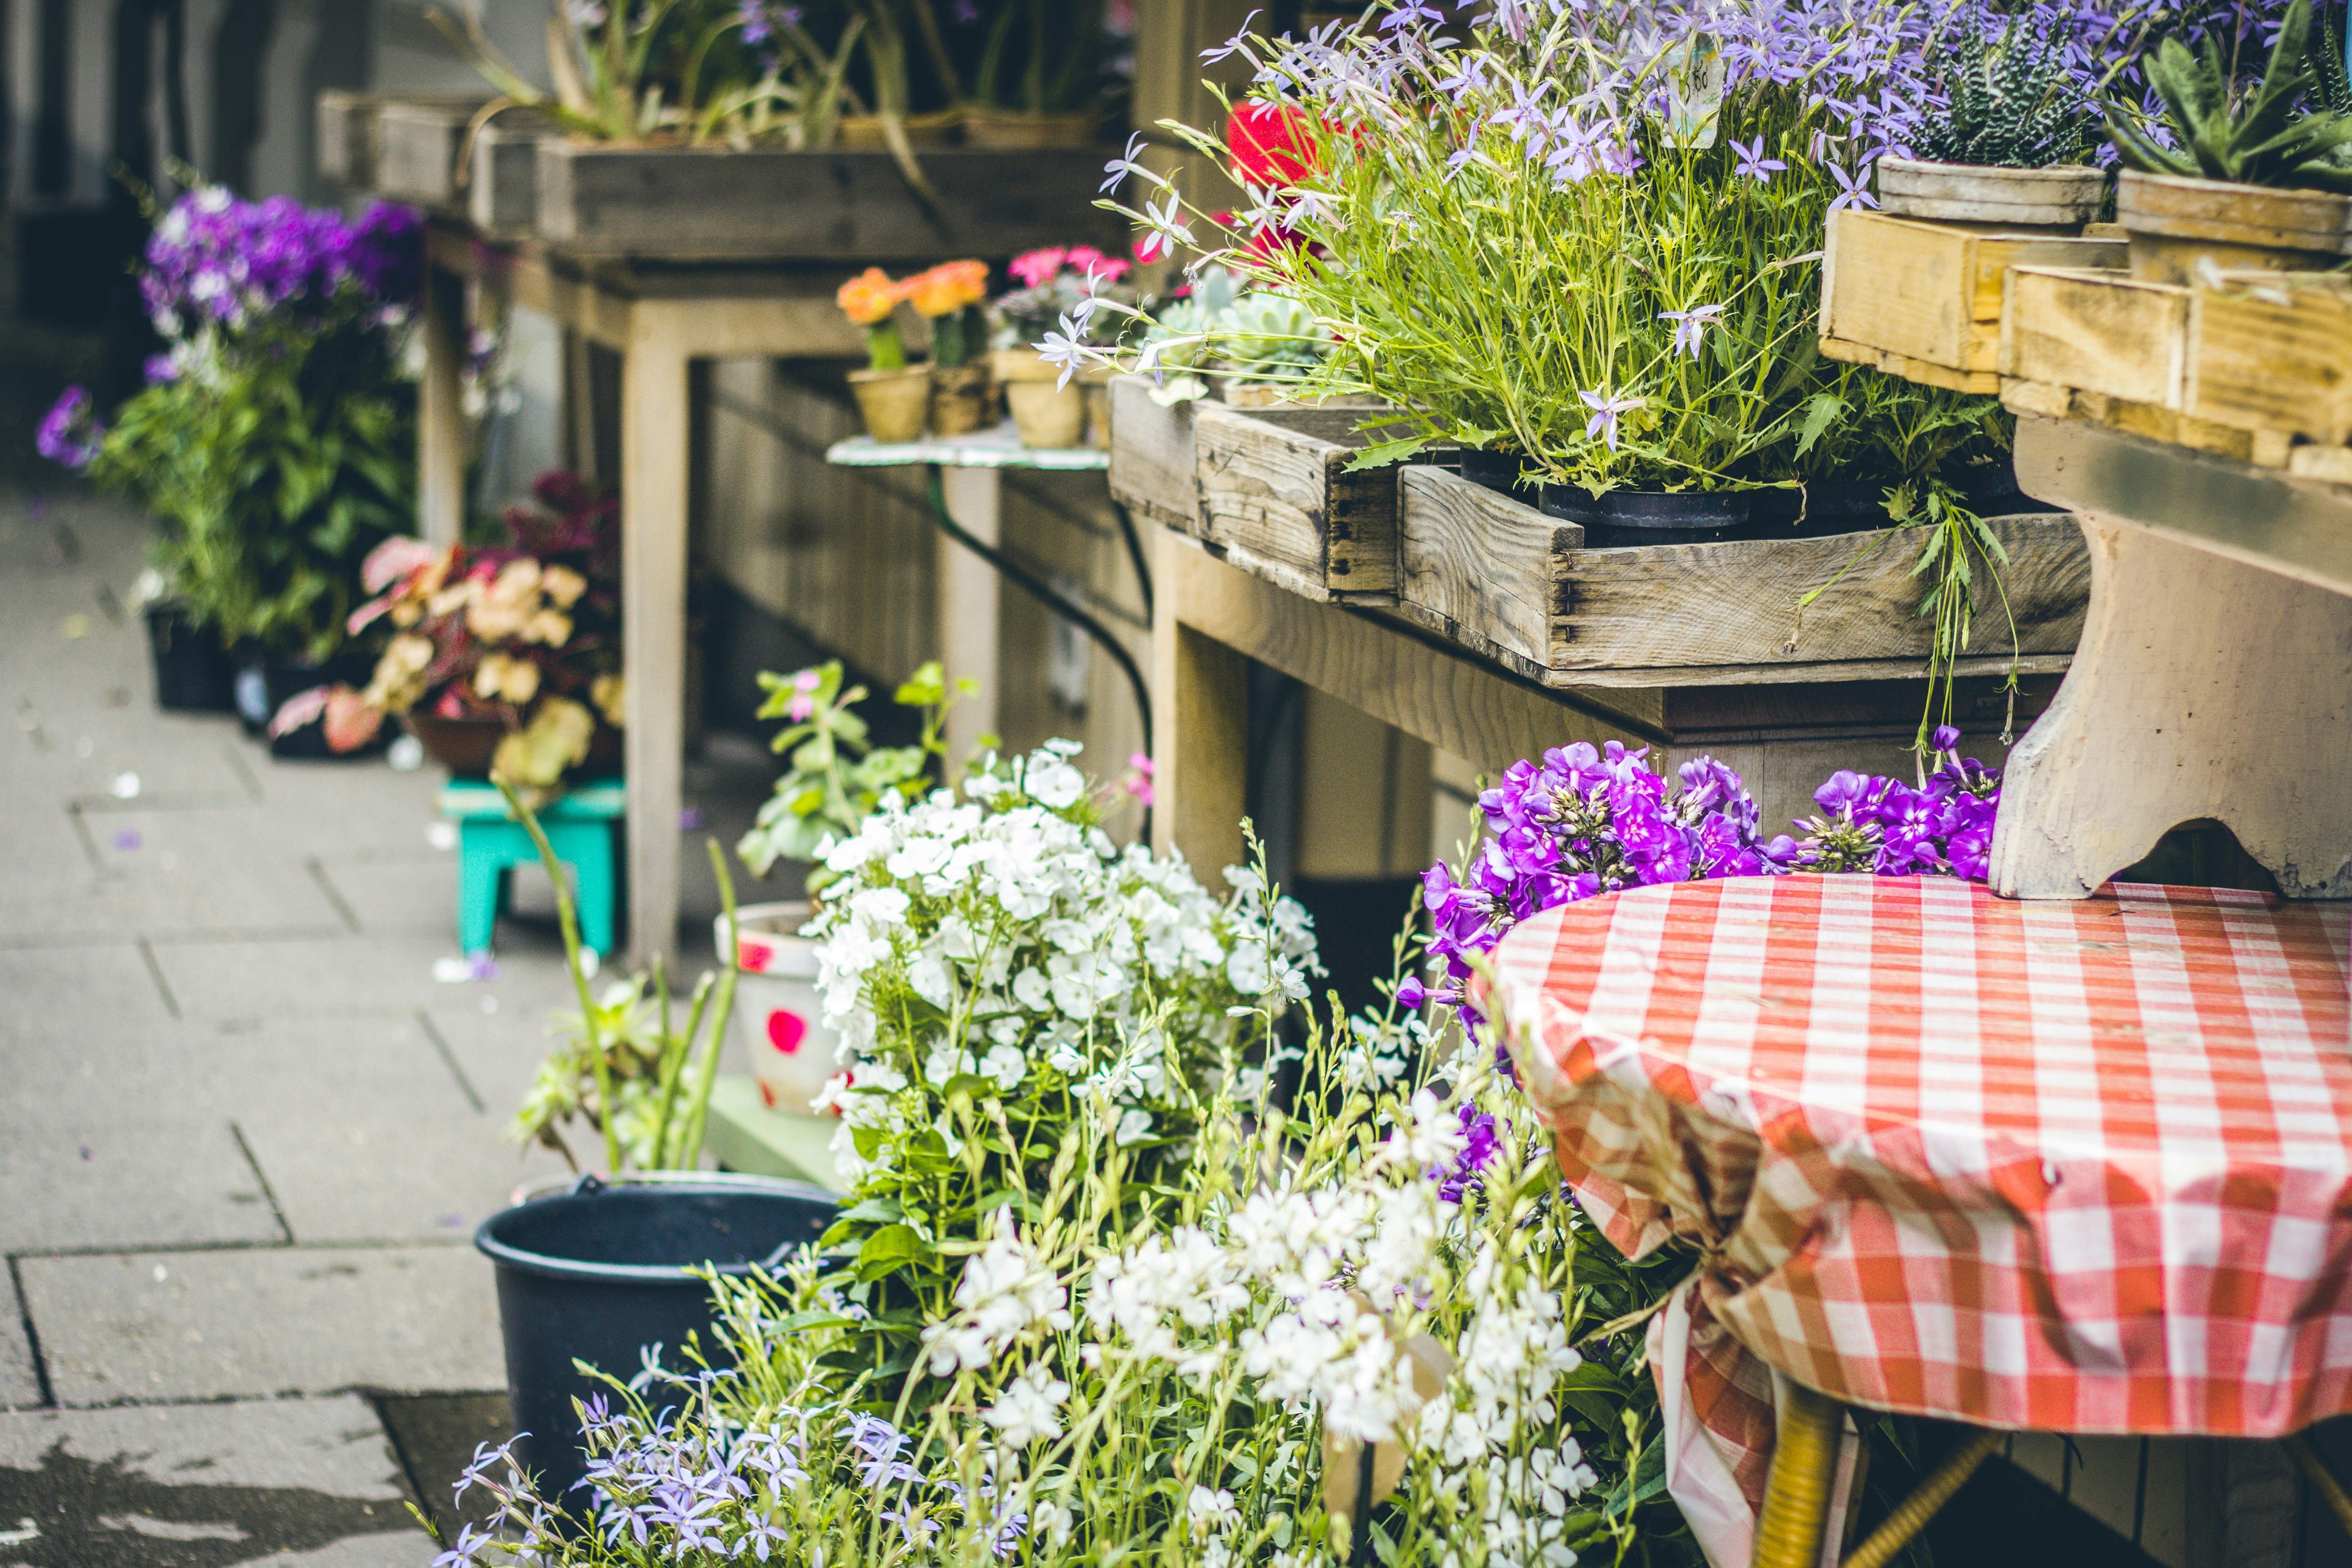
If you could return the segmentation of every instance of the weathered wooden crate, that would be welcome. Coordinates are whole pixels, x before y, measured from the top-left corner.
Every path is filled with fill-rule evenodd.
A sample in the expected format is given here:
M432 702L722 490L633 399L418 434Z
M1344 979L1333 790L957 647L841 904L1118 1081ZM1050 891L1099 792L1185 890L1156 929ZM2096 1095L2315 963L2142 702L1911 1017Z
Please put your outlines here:
M1234 564L1316 601L1393 604L1397 590L1397 465L1349 472L1359 449L1381 437L1359 427L1380 416L1377 409L1290 406L1244 411L1202 402L1192 415L1198 506L1189 528Z
M1553 686L1744 684L1917 676L1927 664L1929 625L1916 614L1924 586L1911 572L1922 536L1915 532L1598 549L1583 549L1583 530L1440 468L1399 470L1400 610L1419 624L1533 679ZM2002 591L1980 611L1962 674L2005 670L2011 662L2010 615L2026 671L2063 668L2082 629L2090 575L2080 528L2065 514L2034 514L1990 520L2010 557ZM1843 578L1800 617L1798 601L1843 570Z
M2175 411L2183 409L2191 290L2137 280L2112 271L2021 267L2011 274L2000 329L1999 367L2003 380L2065 388Z
M2185 369L2184 410L2193 417L2257 432L2276 431L2325 447L2342 448L2352 442L2352 280L2335 274L2224 275L2219 287L2195 290Z
M1116 219L1094 206L1102 155L1092 150L1005 152L953 150L921 153L921 170L939 197L935 206L922 202L887 152L811 152L639 147L548 138L537 147L537 234L542 241L580 254L674 260L784 259L887 265L963 256L1001 256L1036 247L1090 240L1117 243Z
M1194 402L1186 401L1162 406L1150 398L1158 384L1148 375L1114 376L1109 385L1112 439L1108 476L1111 496L1131 511L1170 528L1198 536L1199 497L1195 477Z
M386 108L396 103L465 109L469 115L488 100L480 95L436 95L329 89L319 93L315 105L316 163L320 177L351 190L376 189L381 149L381 116Z
M466 193L467 213L474 226L488 238L520 238L531 233L537 222L537 148L554 131L544 116L523 110L508 110L478 130L471 148Z
M2008 235L1848 209L1830 214L1822 276L1821 350L1826 357L1880 369L1913 381L1964 392L1990 393L1999 391L1998 359L2004 272L2011 267L2121 267L2126 257L2121 240L2032 235Z
M468 127L488 100L485 98L466 99L397 99L384 104L377 116L377 156L373 189L385 196L440 211L460 212L466 204L457 176L459 160Z

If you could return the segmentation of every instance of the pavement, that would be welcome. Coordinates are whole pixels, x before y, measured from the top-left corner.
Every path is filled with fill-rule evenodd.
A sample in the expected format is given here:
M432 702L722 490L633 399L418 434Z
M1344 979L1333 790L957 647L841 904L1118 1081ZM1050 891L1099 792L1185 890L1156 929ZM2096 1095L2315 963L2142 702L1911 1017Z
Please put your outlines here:
M438 982L433 964L454 954L455 855L428 839L437 773L369 762L275 762L228 717L157 711L143 628L131 603L150 528L131 508L54 486L0 496L0 1568L204 1568L255 1561L331 1568L422 1565L434 1552L404 1506L416 1499L446 1521L449 1482L477 1441L504 1433L504 1377L491 1270L469 1238L520 1184L565 1174L554 1155L519 1152L498 1135L546 1049L545 1019L568 996L546 883L523 878L488 980ZM688 777L726 842L772 776L765 756L738 741ZM694 832L686 923L707 933L715 900Z

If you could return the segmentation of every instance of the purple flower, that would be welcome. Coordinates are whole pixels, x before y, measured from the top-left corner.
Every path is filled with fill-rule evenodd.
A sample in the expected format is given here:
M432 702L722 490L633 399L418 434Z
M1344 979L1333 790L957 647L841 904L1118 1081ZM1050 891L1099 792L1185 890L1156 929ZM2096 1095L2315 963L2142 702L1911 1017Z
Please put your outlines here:
M1440 1182L1440 1197L1445 1202L1460 1204L1466 1191L1482 1186L1480 1175L1495 1155L1496 1144L1496 1119L1490 1114L1477 1113L1475 1106L1465 1103L1457 1109L1465 1144L1449 1169L1429 1173Z
M1644 400L1639 397L1612 397L1598 392L1586 390L1579 392L1579 396L1587 406L1594 411L1585 428L1586 439L1601 434L1612 453L1618 449L1619 419L1624 413L1641 407Z
M100 453L105 434L87 390L78 384L67 388L41 422L37 432L37 448L43 456L68 468L79 469L88 465Z
M1675 323L1670 352L1686 353L1695 361L1700 357L1702 337L1706 324L1719 318L1724 308L1721 304L1709 304L1684 309L1659 312L1659 319Z
M1728 143L1736 157L1736 174L1752 177L1762 183L1769 183L1772 172L1785 171L1788 166L1782 160L1764 156L1762 135L1759 134L1748 145L1734 140Z
M743 43L756 47L768 42L772 36L772 28L766 14L764 0L739 0L739 19Z
M1829 162L1823 165L1841 190L1830 204L1829 210L1835 211L1850 207L1875 210L1880 204L1869 189L1870 168L1867 163L1851 173L1835 162Z

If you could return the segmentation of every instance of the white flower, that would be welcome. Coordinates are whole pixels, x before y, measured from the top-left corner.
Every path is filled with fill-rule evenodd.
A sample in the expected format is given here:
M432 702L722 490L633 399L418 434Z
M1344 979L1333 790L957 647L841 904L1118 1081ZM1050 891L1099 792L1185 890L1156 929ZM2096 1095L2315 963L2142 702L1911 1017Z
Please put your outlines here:
M1032 800L1055 811L1068 809L1086 794L1086 777L1076 767L1043 749L1029 758L1024 777L1023 789Z
M926 1058L923 1072L924 1081L935 1086L943 1086L959 1074L972 1073L978 1070L970 1051L959 1051L950 1044L942 1043L933 1048Z
M950 1009L954 1001L955 988L950 967L940 957L926 954L908 967L908 976L909 986L920 998L943 1010Z
M1223 1536L1240 1523L1240 1513L1231 1491L1223 1490L1214 1490L1197 1485L1192 1488L1187 1501L1187 1519L1191 1532L1196 1536Z
M1004 1441L1017 1447L1056 1438L1063 1433L1056 1409L1069 1396L1070 1385L1055 1378L1042 1361L1032 1364L1021 1376L1009 1384L995 1404L982 1413L984 1420L1002 1435Z
M1045 1010L1052 1001L1051 992L1046 977L1041 971L1033 967L1021 970L1012 980L1012 992L1021 1005L1033 1010Z
M994 1080L1002 1091L1009 1092L1017 1086L1025 1075L1027 1065L1026 1056L1015 1046L1011 1044L998 1044L992 1049L982 1061L981 1071Z
M1121 1114L1115 1134L1115 1143L1119 1146L1128 1146L1140 1142L1150 1135L1153 1119L1150 1113L1136 1108L1129 1108Z
M836 1073L827 1079L818 1093L810 1103L810 1111L818 1115L845 1113L852 1102L849 1092L851 1079L848 1073Z
M1023 1333L1038 1325L1059 1331L1072 1326L1065 1287L1014 1227L1010 1207L997 1212L987 1245L969 1259L954 1296L958 1315L925 1327L921 1339L935 1377L982 1367Z

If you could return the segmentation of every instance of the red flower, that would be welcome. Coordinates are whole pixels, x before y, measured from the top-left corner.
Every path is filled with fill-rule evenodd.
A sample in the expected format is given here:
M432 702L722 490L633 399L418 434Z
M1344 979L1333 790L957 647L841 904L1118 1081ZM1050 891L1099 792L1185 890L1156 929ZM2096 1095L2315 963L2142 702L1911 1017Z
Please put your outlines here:
M1317 170L1318 160L1315 131L1307 114L1295 107L1248 100L1232 110L1225 140L1238 178L1253 185L1296 185Z

